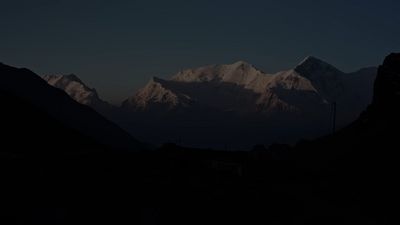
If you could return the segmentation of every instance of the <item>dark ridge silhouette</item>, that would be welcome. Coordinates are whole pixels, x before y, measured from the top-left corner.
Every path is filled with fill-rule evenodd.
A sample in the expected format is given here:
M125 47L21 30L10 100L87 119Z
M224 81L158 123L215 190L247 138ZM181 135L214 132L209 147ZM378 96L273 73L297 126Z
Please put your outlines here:
M82 134L96 140L96 142L109 146L115 150L132 151L143 149L143 145L137 141L126 132L100 115L88 106L81 105L72 99L64 92L47 84L43 79L28 69L19 69L5 65L0 63L0 90L28 102L38 109L52 117L60 122L65 126L78 131ZM9 106L4 105L5 109Z

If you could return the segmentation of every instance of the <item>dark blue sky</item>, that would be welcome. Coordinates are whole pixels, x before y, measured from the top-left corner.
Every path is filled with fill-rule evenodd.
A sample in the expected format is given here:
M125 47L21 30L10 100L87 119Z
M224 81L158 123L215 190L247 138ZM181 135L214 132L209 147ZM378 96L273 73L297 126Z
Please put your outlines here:
M307 55L313 55L331 63L345 71L351 71L362 67L379 64L389 52L400 51L400 0L337 0L333 1L291 0L262 0L258 1L210 0L131 1L105 0L88 1L80 0L0 0L0 61L16 66L29 68L40 74L65 73L75 73L91 86L96 87L102 97L113 102L117 102L130 95L139 87L144 85L151 76L168 77L181 69L210 64L230 63L239 60L245 60L268 72L292 68Z

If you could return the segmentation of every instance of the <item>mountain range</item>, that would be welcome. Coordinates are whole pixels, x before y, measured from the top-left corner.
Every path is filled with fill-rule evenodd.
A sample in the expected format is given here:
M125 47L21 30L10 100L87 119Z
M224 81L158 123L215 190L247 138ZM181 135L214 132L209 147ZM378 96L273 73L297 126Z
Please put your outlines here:
M364 108L370 100L372 95L371 89L364 90L354 89L353 84L362 81L366 81L372 87L376 69L372 68L350 74L343 73L332 66L314 57L308 57L294 69L271 74L265 73L248 63L240 61L230 65L215 65L186 70L178 73L169 80L165 80L155 77L142 89L123 103L123 107L138 111L157 111L161 110L168 111L186 109L191 107L208 108L221 111L232 111L238 113L254 113L269 114L285 112L299 113L313 111L319 112L322 108L326 108L331 102L337 102L347 108L348 98L365 100L359 103L359 108ZM354 118L357 112L350 112Z
M99 98L95 90L88 87L75 76L45 76L44 79L50 84L63 90L78 102L88 105L102 113L140 139L156 144L168 142L181 142L185 145L199 147L234 148L250 148L254 143L269 144L274 142L293 143L303 138L311 138L323 135L332 130L332 106L336 104L337 126L342 127L355 120L361 111L365 109L372 100L373 84L377 71L375 67L365 68L352 73L346 73L319 59L311 56L306 58L293 69L274 73L266 73L247 62L241 61L227 65L212 65L180 71L170 79L152 78L148 84L122 103L121 107L111 109L110 105Z

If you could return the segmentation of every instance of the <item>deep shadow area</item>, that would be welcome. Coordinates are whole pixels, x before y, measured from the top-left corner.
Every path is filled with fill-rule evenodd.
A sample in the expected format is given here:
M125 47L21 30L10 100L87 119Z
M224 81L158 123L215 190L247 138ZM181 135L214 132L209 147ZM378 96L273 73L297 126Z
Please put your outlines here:
M10 99L13 107L2 111L2 123L7 129L1 161L2 188L3 192L1 218L4 224L144 224L258 224L262 223L281 224L353 224L360 221L368 222L377 219L375 214L369 214L363 211L353 186L347 186L345 177L338 179L335 172L327 170L305 169L293 158L294 150L284 146L277 145L269 149L256 149L251 152L229 152L182 148L170 143L157 150L131 153L110 151L106 146L99 145L75 131L67 129L51 118L36 110L26 103L2 94L3 101ZM23 123L25 128L24 132L17 128L19 123ZM339 183L326 185L335 178Z
M389 216L394 211L392 205L396 190L398 135L400 104L400 54L389 55L379 70L375 86L374 101L358 120L348 127L334 134L314 141L302 142L293 148L283 145L274 145L267 149L259 145L249 152L230 152L183 148L171 143L153 151L115 151L68 127L26 101L6 92L1 93L1 101L9 106L2 109L0 117L3 131L0 164L2 191L0 218L2 224L316 224L390 224Z

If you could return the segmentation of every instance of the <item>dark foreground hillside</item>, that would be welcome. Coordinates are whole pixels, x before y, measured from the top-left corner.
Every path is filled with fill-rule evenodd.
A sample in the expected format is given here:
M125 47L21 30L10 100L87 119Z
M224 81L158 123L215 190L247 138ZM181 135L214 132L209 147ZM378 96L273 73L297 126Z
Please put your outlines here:
M8 144L2 146L1 167L2 186L1 215L2 224L317 224L390 224L388 217L392 212L390 205L395 192L397 136L397 129L400 124L398 117L400 110L400 54L389 55L379 70L375 86L374 102L355 123L331 136L310 142L303 142L294 148L276 145L267 150L260 147L250 152L224 152L182 148L171 144L154 151L121 152L109 151L108 147L99 145L77 132L69 130L55 120L38 112L26 102L2 110L3 137L2 142ZM11 132L22 116L26 116L27 125L15 132ZM2 101L7 102L10 96L2 93Z

